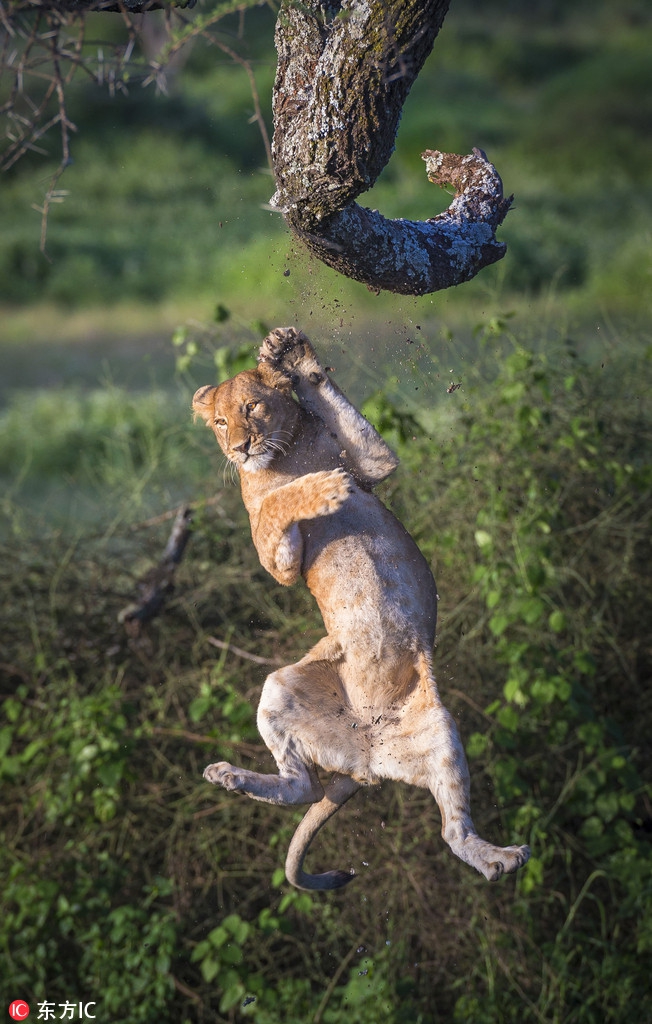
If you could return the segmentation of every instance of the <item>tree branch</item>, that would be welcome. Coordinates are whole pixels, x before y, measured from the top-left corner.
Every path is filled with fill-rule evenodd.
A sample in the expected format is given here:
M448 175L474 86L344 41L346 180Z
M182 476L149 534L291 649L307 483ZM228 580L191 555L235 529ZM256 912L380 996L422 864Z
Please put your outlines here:
M84 14L96 12L130 13L128 14L140 13L172 7L191 8L195 6L197 0L32 0L33 5L63 14Z
M458 194L446 212L426 221L390 220L355 203L356 198L372 186L391 156L403 104L431 49L449 5L447 0L327 0L327 7L315 0L286 0L280 11L276 31L278 66L273 99L274 121L273 157L277 189L271 204L282 212L290 228L320 260L342 273L375 288L417 296L461 283L504 255L505 245L495 240L495 230L506 214L512 200L504 200L501 179L481 151L463 157L428 151L424 152L429 179L441 185L452 184Z

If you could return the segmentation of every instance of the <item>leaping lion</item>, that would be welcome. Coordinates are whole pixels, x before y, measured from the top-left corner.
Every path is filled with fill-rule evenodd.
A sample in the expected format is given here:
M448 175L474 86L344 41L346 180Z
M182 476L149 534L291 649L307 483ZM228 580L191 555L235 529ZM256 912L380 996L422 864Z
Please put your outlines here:
M371 491L398 466L397 456L329 378L306 335L290 327L273 330L261 344L258 365L217 386L203 386L194 394L193 409L211 427L225 456L237 467L254 543L262 565L279 583L290 586L302 575L318 604L327 633L300 661L272 672L265 681L258 710L257 725L278 766L278 774L261 774L220 762L207 766L203 776L210 782L266 802L283 805L311 804L290 844L285 867L287 880L300 889L335 889L351 881L352 873L338 870L312 875L303 870L304 857L319 828L361 787L389 778L431 790L442 815L442 836L456 855L492 881L523 866L529 858L528 846L497 847L478 837L470 813L468 766L456 725L441 701L432 669L438 597L430 568L405 528ZM323 785L316 768L333 776Z

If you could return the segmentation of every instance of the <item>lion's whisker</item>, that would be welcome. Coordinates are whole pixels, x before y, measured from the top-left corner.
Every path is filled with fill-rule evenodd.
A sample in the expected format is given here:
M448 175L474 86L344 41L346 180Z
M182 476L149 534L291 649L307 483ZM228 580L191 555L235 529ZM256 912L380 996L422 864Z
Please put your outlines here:
M233 471L233 463L229 459L225 457L222 474L223 480L223 486L227 486L227 473L230 479L229 481L232 485L236 482Z
M286 455L290 448L288 443L272 439L268 439L264 442L266 451L275 451Z

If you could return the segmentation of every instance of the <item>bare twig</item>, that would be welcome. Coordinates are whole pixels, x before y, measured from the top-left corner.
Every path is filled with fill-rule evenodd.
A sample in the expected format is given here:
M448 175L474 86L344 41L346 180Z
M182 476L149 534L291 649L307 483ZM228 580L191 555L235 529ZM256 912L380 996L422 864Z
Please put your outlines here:
M138 637L143 624L159 614L167 598L173 589L176 569L181 560L191 532L192 509L184 506L177 513L171 533L160 563L146 574L139 583L140 599L121 611L118 618L124 625L130 635Z
M350 948L347 954L341 961L333 975L324 993L313 1019L313 1024L320 1024L325 1009L336 986L345 970L347 969L354 956L364 941L363 936L359 936Z
M176 519L182 509L186 509L187 505L180 508L172 509L158 515L131 525L130 529L133 532L159 525L172 519ZM222 499L222 494L217 494L210 498L206 499L202 502L202 507L219 505Z
M216 741L216 737L203 734L197 734L185 729L179 729L160 727L156 726L152 728L153 735L166 736L172 738L182 739L188 742L200 745L215 745ZM267 748L262 744L253 744L242 741L234 742L229 740L229 746L236 746L239 751L253 757L258 756L264 753L268 753Z
M266 152L268 165L270 172L274 173L271 144L263 114L254 73L250 62L241 56L234 50L219 40L215 40L217 46L235 62L244 69L248 77L255 114L253 120L257 123Z
M220 640L210 635L207 640L211 645L219 649L232 652L240 657L261 665L279 666L285 664L280 658L268 658L250 653L228 642Z

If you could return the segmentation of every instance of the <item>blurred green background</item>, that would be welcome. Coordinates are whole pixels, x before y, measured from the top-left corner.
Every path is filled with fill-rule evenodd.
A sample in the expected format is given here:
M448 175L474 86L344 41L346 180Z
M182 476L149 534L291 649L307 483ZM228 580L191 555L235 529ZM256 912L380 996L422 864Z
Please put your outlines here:
M116 97L80 76L69 89L73 161L58 184L67 196L49 212L46 256L39 251L40 205L58 160L54 136L47 155L29 154L5 175L0 186L0 585L2 589L0 767L3 788L0 998L7 1000L97 1002L97 1021L154 1022L452 1022L456 1024L648 1022L652 908L650 564L651 448L652 14L644 2L453 2L434 50L406 105L395 154L365 203L393 216L428 217L450 201L426 181L421 150L486 151L516 202L498 236L509 243L506 258L456 290L416 299L371 293L311 260L266 206L273 189L246 73L213 47L196 42L165 96L135 80ZM417 539L436 572L441 600L436 669L444 700L458 718L471 766L476 824L495 843L531 842L529 867L492 887L452 858L440 840L437 811L430 795L391 784L358 796L324 829L310 854L311 870L352 866L359 876L342 894L309 896L289 890L281 869L298 815L212 791L200 778L204 765L221 756L263 771L272 767L255 728L255 705L267 669L246 655L287 663L299 658L324 629L304 588L279 588L258 566L239 498L207 431L190 421L193 388L251 363L265 327L292 323L307 331L342 386L397 448L403 467L381 493ZM163 550L177 506L195 505L193 535L164 613L137 634L119 619ZM222 23L223 39L250 59L268 122L274 67L272 7L259 6ZM120 18L94 15L88 31L96 46L122 37Z

